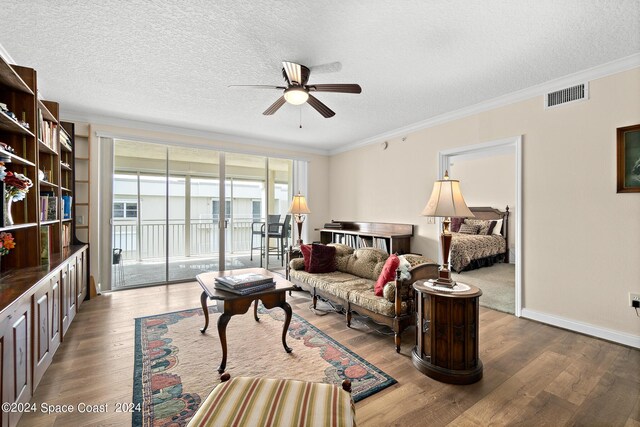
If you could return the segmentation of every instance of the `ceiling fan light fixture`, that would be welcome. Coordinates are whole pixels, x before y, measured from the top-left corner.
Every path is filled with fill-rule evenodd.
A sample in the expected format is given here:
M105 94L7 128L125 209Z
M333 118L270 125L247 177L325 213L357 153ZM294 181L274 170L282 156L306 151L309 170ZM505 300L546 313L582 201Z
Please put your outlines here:
M308 101L309 95L307 90L301 87L290 87L284 91L284 97L287 102L293 105L299 105L303 104Z

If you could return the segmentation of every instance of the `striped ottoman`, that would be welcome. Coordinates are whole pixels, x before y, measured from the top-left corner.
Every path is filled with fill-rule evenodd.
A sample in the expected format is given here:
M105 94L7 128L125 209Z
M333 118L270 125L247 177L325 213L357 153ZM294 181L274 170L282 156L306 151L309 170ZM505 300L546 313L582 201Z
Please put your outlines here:
M313 426L322 427L355 426L355 409L350 392L350 383L345 381L342 388L336 385L292 380L239 377L227 381L230 377L226 373L222 378L222 383L215 387L190 421L187 427L204 426L219 426L223 427L236 426Z

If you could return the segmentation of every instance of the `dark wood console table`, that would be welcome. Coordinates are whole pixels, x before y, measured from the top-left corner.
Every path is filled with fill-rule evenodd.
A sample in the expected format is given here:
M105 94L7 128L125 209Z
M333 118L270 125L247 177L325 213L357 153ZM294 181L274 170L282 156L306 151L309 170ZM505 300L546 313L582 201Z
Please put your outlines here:
M417 309L416 318L417 323L416 346L412 353L412 359L415 367L426 375L439 381L455 384L469 384L479 381L483 374L483 365L478 356L479 326L479 297L483 294L480 289L472 285L466 285L471 289L460 292L449 292L436 290L426 285L426 281L418 280L413 286L417 293L416 300Z

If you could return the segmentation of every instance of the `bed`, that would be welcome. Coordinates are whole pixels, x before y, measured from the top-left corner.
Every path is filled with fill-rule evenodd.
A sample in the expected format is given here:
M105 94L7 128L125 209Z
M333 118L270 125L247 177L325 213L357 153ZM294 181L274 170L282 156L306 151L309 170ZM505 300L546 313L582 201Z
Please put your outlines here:
M452 234L451 250L449 260L451 269L456 272L470 270L492 265L497 262L509 262L508 247L508 225L509 207L507 206L504 212L490 207L469 207L476 217L470 219L452 218L451 228Z

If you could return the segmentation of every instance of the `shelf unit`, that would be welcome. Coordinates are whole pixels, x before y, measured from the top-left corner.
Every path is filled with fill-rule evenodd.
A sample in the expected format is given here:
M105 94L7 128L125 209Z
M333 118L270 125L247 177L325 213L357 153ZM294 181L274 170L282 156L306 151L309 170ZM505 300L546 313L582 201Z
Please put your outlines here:
M74 127L75 132L74 139L75 169L74 173L75 177L74 200L73 205L74 209L75 233L75 243L89 243L89 234L90 214L89 210L90 198L89 180L90 176L90 157L89 134L89 124L76 123Z
M413 224L407 224L379 223L373 222L332 221L333 227L320 229L321 243L325 244L332 243L341 243L355 248L366 247L374 247L384 250L388 253L394 253L401 254L410 253L410 240L413 235Z
M0 110L0 142L7 144L0 149L0 156L7 171L23 174L34 183L23 200L13 202L11 209L13 224L7 223L0 214L0 232L12 233L15 245L7 255L0 257L0 370L2 403L27 403L52 358L80 304L88 296L88 246L76 244L71 237L75 235L74 215L70 213L66 219L61 209L63 196L73 197L74 175L73 124L60 122L58 103L38 98L37 77L35 69L9 64L0 56L0 100L16 118ZM21 414L3 411L0 425L16 426ZM61 144L61 134L69 139L68 144ZM2 181L0 188L3 202L5 185Z

